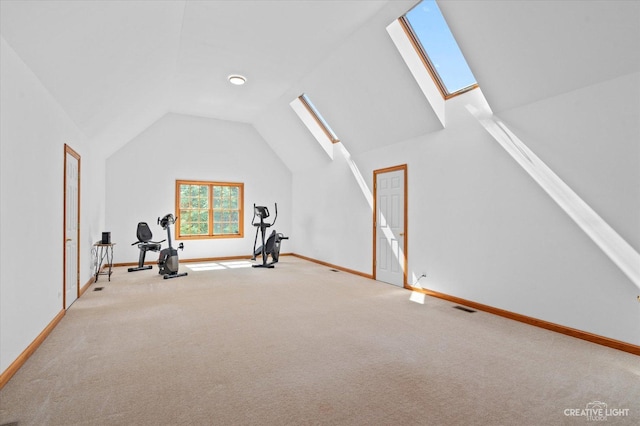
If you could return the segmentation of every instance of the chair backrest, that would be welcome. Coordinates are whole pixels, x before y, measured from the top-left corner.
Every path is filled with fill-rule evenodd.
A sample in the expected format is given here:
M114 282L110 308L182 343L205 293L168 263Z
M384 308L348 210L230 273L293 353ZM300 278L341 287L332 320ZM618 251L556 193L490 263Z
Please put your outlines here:
M152 232L146 222L139 222L137 228L137 237L140 242L147 242L151 240L153 236L152 237Z

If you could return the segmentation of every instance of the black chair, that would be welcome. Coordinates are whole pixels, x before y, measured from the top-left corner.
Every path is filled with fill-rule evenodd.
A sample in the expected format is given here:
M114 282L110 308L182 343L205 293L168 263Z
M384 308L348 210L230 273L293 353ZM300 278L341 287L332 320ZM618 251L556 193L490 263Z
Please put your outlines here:
M157 252L161 250L161 244L164 240L158 242L150 241L153 237L150 228L146 222L139 222L137 226L137 236L138 240L130 245L137 245L140 250L139 258L139 262L137 267L128 268L128 272L139 271L141 270L152 269L151 265L144 266L144 264L146 253L149 251Z

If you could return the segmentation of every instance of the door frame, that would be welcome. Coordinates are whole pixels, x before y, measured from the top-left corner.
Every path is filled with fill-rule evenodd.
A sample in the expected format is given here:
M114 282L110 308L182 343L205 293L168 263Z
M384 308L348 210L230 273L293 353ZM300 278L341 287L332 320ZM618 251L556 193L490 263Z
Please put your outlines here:
M66 248L67 232L66 228L67 216L67 153L75 158L78 163L77 178L78 182L77 197L77 219L78 221L75 235L77 244L76 255L76 281L75 285L77 290L77 297L79 297L80 289L80 221L81 165L81 157L78 153L65 143L64 146L64 164L63 168L64 172L63 187L63 237L62 241L63 247L63 269L62 308L66 310L67 271L67 257Z
M403 250L404 254L403 275L403 288L409 288L407 281L408 263L408 179L408 171L407 164L402 164L400 165L379 169L373 171L373 224L372 228L373 240L372 275L374 280L377 279L376 274L377 264L377 208L377 180L378 174L397 171L403 171L404 175L404 239Z

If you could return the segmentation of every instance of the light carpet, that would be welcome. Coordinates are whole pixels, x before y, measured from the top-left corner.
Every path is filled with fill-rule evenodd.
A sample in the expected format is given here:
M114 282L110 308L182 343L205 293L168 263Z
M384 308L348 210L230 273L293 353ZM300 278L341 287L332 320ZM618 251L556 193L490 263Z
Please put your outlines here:
M412 292L286 255L273 270L246 268L246 262L221 262L205 265L181 263L181 271L189 271L189 276L165 281L153 270L128 273L125 268L115 268L110 282L103 277L75 302L53 332L0 392L0 424L16 422L20 425L563 425L582 425L595 421L585 416L596 401L607 405L605 424L640 424L640 357L482 312L468 313L443 300L427 297L422 304L411 300Z

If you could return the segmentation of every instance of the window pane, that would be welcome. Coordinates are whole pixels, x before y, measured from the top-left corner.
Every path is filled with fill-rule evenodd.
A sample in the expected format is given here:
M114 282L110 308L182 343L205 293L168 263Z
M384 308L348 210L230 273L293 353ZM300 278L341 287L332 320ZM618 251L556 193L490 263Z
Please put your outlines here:
M186 215L187 214L186 211L182 210L180 210L179 218L180 217L181 218L180 223L180 233L183 234L187 234L189 233L188 228L188 222L184 220L184 218Z
M180 184L180 200L179 204L180 210L179 216L180 220L180 235L208 235L208 205L209 185L187 184Z
M222 229L223 224L221 223L215 223L214 226L214 234L222 234L223 232L223 227Z
M199 229L199 233L202 235L208 235L209 231L209 227L208 220L205 222L200 222L198 223Z
M214 223L214 235L233 235L239 233L239 214L238 210L240 205L239 195L241 194L238 186L222 185L215 188L214 193L217 197L214 196L214 211L213 215Z
M423 48L429 60L445 87L448 94L452 94L460 90L476 84L476 80L437 5L435 0L423 0L405 15L413 31Z
M319 112L315 106L311 101L307 95L303 93L299 98L305 107L318 123L326 135L333 144L339 142L339 139L335 133L324 118Z

